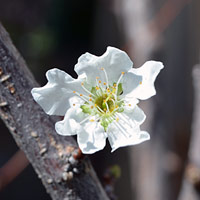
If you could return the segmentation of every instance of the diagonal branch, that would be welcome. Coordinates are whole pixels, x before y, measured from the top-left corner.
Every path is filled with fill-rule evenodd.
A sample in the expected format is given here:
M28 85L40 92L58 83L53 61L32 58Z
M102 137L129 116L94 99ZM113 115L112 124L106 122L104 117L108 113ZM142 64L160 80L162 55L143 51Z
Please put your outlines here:
M0 116L10 131L19 147L23 150L46 188L53 200L77 200L93 200L108 199L99 182L93 169L87 157L79 159L73 155L78 153L78 148L73 138L59 136L54 129L54 125L56 118L52 118L46 115L36 103L34 102L30 92L32 88L38 85L28 69L23 59L13 45L7 33L0 23Z

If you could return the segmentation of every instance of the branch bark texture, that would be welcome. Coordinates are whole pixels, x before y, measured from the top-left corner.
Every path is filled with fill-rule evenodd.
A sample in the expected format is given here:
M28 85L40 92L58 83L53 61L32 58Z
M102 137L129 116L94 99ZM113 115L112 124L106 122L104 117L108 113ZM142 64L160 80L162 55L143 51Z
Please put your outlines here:
M7 32L0 23L0 114L1 118L7 126L19 147L23 150L37 173L43 184L53 200L103 200L107 200L108 199L98 180L94 171L87 157L79 159L77 158L78 148L76 143L73 138L59 136L55 131L54 126L56 119L46 115L34 101L30 92L32 88L38 85L28 69L23 59L13 45Z

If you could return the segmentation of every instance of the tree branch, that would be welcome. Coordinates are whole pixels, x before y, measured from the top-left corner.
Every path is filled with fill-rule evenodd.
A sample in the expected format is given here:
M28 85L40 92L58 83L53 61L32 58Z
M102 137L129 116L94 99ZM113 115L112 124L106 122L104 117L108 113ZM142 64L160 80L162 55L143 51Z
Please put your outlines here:
M38 85L28 69L23 59L13 45L7 33L0 23L0 116L10 131L19 147L23 150L37 173L43 184L46 188L53 200L97 200L108 199L98 180L94 171L87 157L79 159L75 159L73 155L78 153L78 148L76 143L72 137L63 137L58 135L55 131L54 125L56 118L48 117L34 101L30 92L32 88Z

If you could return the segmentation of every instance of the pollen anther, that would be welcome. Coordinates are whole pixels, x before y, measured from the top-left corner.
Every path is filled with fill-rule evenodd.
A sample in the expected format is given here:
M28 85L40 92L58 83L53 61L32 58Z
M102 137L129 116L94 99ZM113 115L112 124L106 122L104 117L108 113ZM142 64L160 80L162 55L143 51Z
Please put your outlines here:
M91 118L90 122L94 122L96 120L92 119Z
M126 74L124 73L126 72L121 72L122 75Z
M83 94L80 94L80 96L83 96Z
M73 91L73 93L76 93L76 91Z

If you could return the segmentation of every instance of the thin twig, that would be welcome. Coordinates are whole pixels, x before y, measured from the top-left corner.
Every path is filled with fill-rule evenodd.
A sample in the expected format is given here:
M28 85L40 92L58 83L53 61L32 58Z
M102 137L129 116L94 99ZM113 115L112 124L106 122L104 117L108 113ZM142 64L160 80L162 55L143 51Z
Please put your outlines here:
M20 150L18 150L8 162L1 168L0 169L0 190L1 190L5 187L17 177L24 169L28 166L29 162L26 157L24 153Z
M185 6L190 3L191 3L192 0L175 0L177 1L171 0L167 0L163 6L157 13L155 16L147 25L150 29L154 29L154 34L155 32L154 38L157 38L164 32L180 13Z

